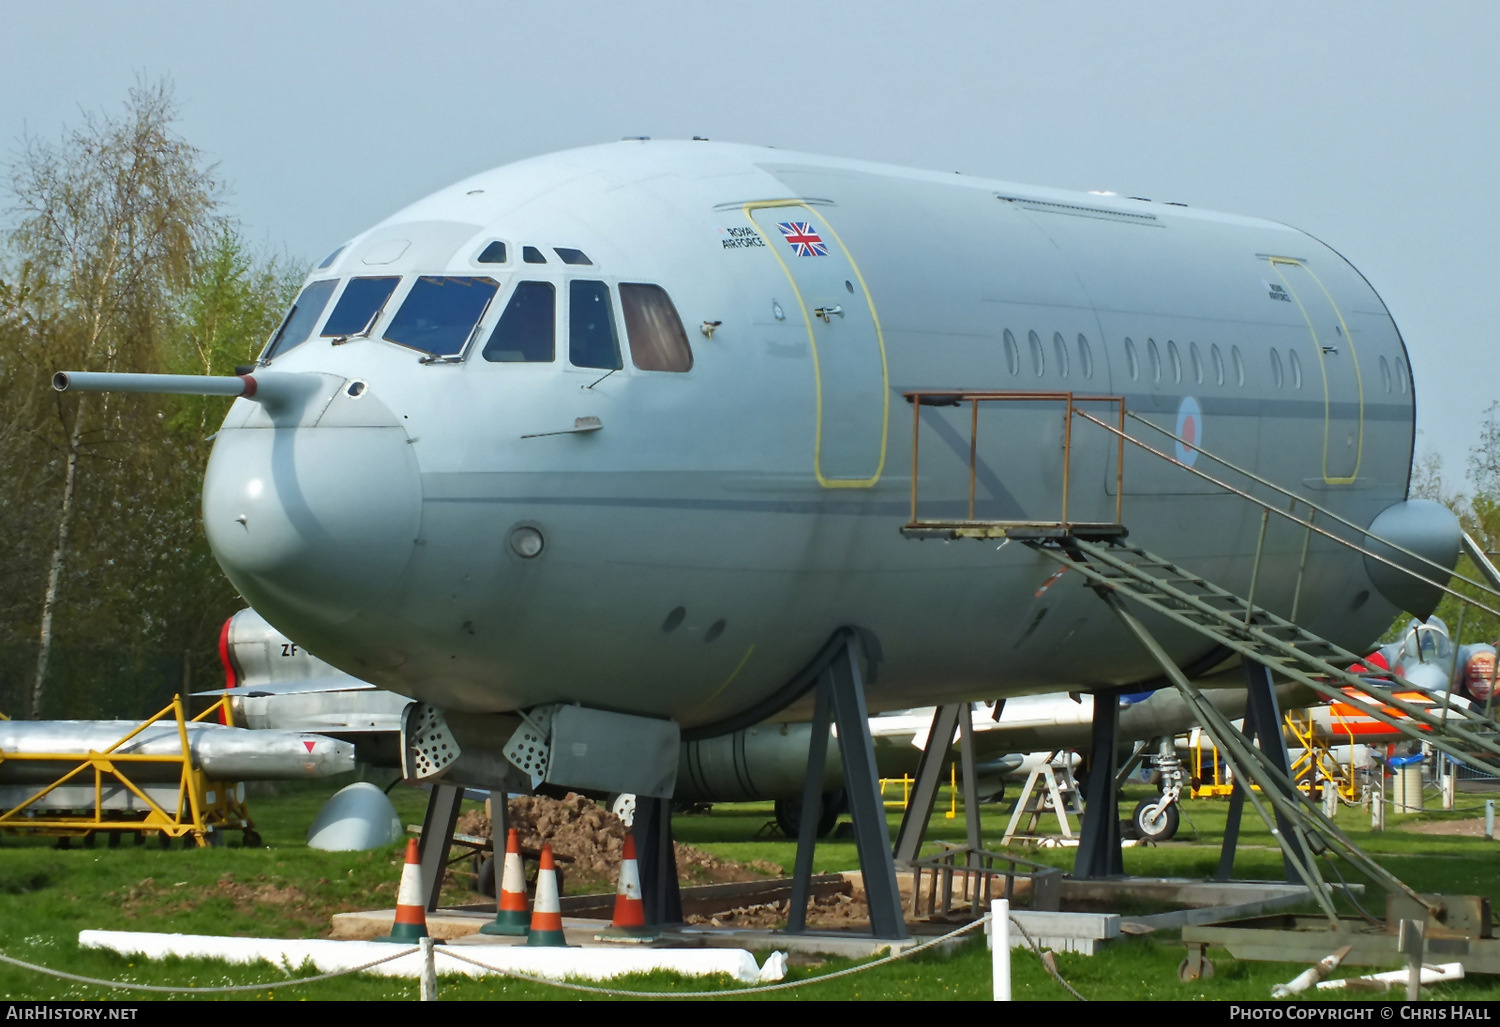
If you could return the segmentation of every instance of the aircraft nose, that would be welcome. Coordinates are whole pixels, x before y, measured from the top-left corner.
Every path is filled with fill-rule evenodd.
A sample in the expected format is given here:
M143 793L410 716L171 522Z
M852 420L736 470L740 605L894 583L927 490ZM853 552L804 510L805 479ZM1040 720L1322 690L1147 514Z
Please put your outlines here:
M225 573L250 603L269 616L273 611L326 624L344 621L379 602L395 585L410 558L419 525L421 492L418 468L405 431L394 422L388 426L296 426L240 428L221 431L209 462L204 486L203 515L209 544Z

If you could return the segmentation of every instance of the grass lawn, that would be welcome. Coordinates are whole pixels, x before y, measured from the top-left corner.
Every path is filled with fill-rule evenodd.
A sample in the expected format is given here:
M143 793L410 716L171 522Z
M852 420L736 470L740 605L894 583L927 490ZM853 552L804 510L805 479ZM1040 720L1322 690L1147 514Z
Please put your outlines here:
M56 850L49 839L8 836L0 840L0 953L77 974L113 980L182 986L266 983L287 979L282 968L233 966L212 961L172 960L153 964L77 947L77 932L88 928L313 938L326 934L332 912L392 906L402 858L399 850L354 854L316 852L304 845L305 828L340 782L251 797L250 810L265 841L264 848L160 849L155 845ZM1240 962L1213 951L1218 973L1210 980L1182 984L1175 971L1185 952L1175 931L1124 940L1097 957L1057 955L1061 975L1088 998L1125 1000L1266 999L1272 986L1301 972L1301 965ZM1344 809L1337 820L1377 861L1420 890L1500 896L1500 844L1479 838L1411 834L1400 829L1410 821L1482 816L1482 802L1461 793L1458 812L1389 817L1385 833L1370 832L1367 814ZM949 955L926 954L827 982L754 997L762 999L987 999L990 994L989 958L980 939ZM791 869L794 845L783 839L757 835L771 818L770 804L747 804L676 818L677 839L726 858L747 862L758 859ZM1125 850L1126 872L1139 875L1207 877L1216 870L1227 801L1188 801L1178 839L1157 848ZM416 998L417 982L362 976L272 991L258 990L233 997L272 1001ZM112 992L0 964L0 995L7 999L148 999L143 993ZM439 982L443 999L602 997L498 978L475 981L454 976ZM1264 827L1247 811L1236 862L1236 877L1272 880L1280 875L1280 857ZM1014 992L1019 999L1070 999L1030 952L1018 951L1013 960ZM676 994L731 985L657 974L614 982L615 988ZM1500 1000L1500 978L1479 977L1423 990L1433 998ZM853 840L832 839L817 846L817 871L847 870L856 865ZM425 795L400 787L392 795L404 823L420 823ZM939 807L928 840L964 841L964 813L947 820ZM832 959L819 965L793 965L789 980L818 976L853 964ZM1001 806L982 810L986 836L993 846L1006 824ZM1043 850L1031 857L1070 867L1072 850ZM456 885L444 901L473 900ZM1384 902L1372 893L1373 912L1380 913ZM891 811L893 833L900 813Z

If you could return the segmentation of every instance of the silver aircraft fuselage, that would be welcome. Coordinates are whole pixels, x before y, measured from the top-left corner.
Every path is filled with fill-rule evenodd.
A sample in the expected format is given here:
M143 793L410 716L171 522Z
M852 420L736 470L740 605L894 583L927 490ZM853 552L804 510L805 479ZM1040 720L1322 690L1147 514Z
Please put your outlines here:
M730 722L778 693L841 626L858 626L879 645L880 667L866 689L872 711L1032 692L1122 686L1159 673L1091 591L1024 546L904 539L911 486L914 389L1013 390L1123 396L1127 410L1364 525L1406 497L1414 432L1414 397L1405 347L1379 296L1343 258L1305 233L1274 223L1104 195L1083 195L731 144L632 141L536 158L477 175L418 202L351 241L308 277L310 292L263 360L264 374L298 373L304 393L276 404L236 400L216 440L203 492L206 534L227 575L269 622L345 672L462 715L561 702L677 720L686 730ZM1132 541L1242 593L1249 583L1260 510L1128 446L1122 516ZM1062 480L1062 406L1034 402L982 414L976 515L1053 519ZM1354 553L1313 539L1301 588L1301 621L1351 649L1372 642L1397 614ZM969 410L921 407L923 509L956 514L968 500ZM620 287L651 286L668 296L691 344L690 370L643 370ZM1076 515L1113 519L1115 440L1074 425L1069 498ZM415 289L470 289L479 320L465 338L424 351L420 311L402 310ZM1302 556L1303 532L1271 528L1257 601L1286 606ZM553 326L554 350L490 347L512 305ZM369 322L323 334L348 289L380 289L400 278ZM1160 624L1162 644L1185 666L1211 655L1210 643ZM598 356L612 334L622 367Z

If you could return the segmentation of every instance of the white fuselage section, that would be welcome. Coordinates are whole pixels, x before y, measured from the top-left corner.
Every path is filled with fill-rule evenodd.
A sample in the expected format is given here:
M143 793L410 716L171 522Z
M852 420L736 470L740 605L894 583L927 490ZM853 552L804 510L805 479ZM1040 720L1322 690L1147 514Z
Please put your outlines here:
M278 339L266 370L318 375L315 394L279 409L239 399L219 432L204 491L208 538L231 580L271 623L341 670L453 711L500 712L557 701L675 719L687 729L727 723L773 698L841 626L862 629L879 659L867 692L872 710L1039 691L1126 685L1158 673L1091 592L1022 545L908 540L914 411L901 394L918 389L1034 390L1122 396L1129 411L1364 524L1407 495L1415 399L1402 342L1378 295L1340 256L1305 234L1267 221L725 144L628 142L534 159L476 176L419 202L351 241L307 279L325 303L300 340ZM1231 588L1248 585L1261 511L1128 446L1122 518L1134 541ZM1056 519L1062 476L1062 406L1036 402L984 413L977 450L976 517ZM1373 588L1357 555L1314 541L1305 567L1299 618L1351 648L1373 641L1397 610ZM968 500L969 410L921 407L923 513L960 515ZM1114 440L1074 425L1069 500L1075 518L1114 517ZM691 369L669 369L643 345L642 285L666 294L691 348ZM480 295L472 331L426 351L416 290ZM1302 531L1271 528L1256 601L1287 606L1302 553ZM372 321L342 335L321 333L354 281L400 278ZM1210 643L1161 625L1161 641L1182 664L1213 657ZM551 357L536 347L537 296L550 296ZM527 317L531 341L504 342L501 319ZM599 356L612 334L620 368Z

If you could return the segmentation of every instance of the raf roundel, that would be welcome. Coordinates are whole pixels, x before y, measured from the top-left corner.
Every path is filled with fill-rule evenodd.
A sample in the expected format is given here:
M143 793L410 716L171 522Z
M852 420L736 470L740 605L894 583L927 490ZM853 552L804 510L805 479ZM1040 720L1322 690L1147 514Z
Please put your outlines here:
M1181 441L1175 442L1175 455L1178 460L1190 466L1194 466L1199 452L1189 446L1203 446L1203 416L1198 401L1193 396L1185 396L1180 403L1177 415L1174 433Z

